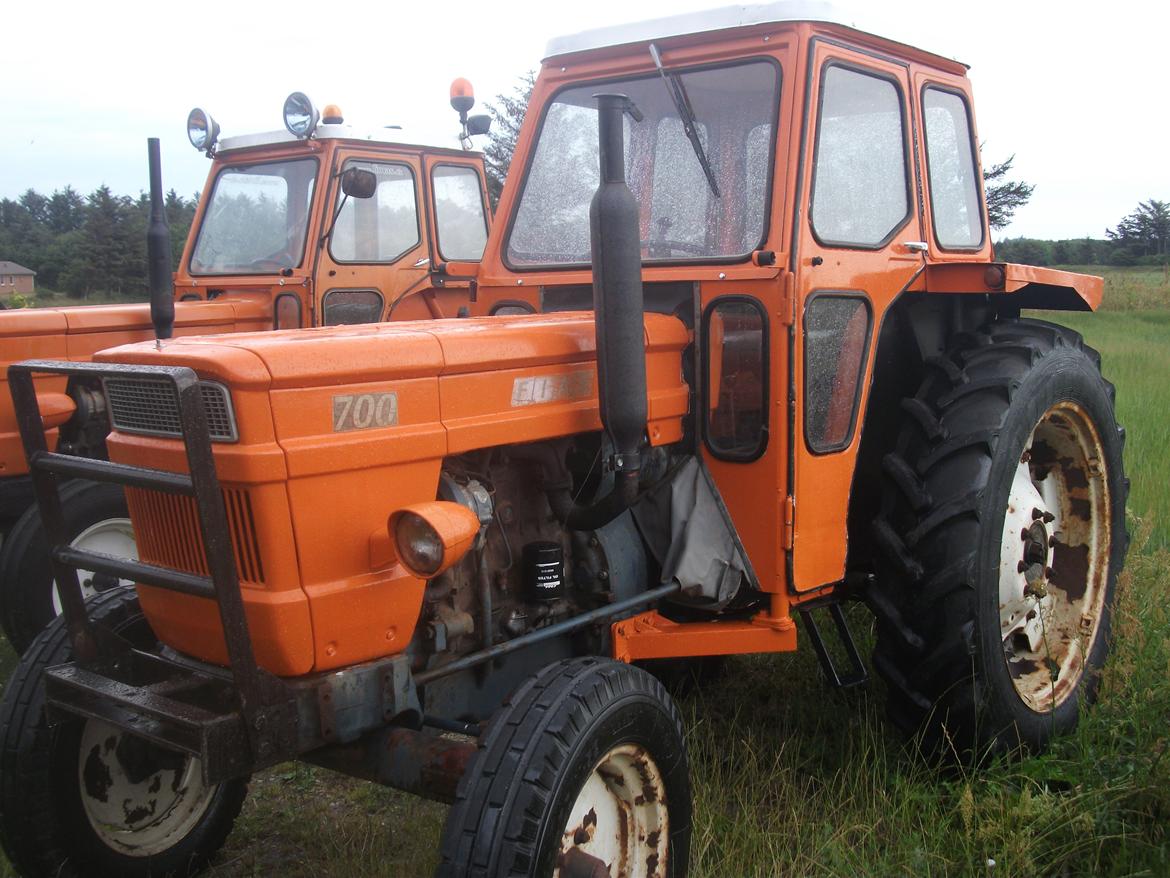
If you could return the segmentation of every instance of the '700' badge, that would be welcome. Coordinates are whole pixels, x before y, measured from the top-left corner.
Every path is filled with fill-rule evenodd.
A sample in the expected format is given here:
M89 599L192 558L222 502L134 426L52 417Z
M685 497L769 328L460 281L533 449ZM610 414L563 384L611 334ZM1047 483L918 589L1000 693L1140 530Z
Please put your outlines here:
M398 409L397 394L393 392L371 393L333 396L333 432L341 432L392 426L398 424Z

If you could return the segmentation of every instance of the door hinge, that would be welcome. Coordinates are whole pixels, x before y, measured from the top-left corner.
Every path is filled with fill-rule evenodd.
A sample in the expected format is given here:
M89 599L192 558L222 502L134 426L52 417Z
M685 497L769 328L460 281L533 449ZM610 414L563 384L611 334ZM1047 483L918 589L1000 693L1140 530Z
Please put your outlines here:
M782 325L793 325L795 318L795 274L791 272L784 272L782 284L782 300L780 304L780 311L779 318Z
M784 529L783 538L783 548L788 551L792 550L794 546L795 514L795 500L793 496L787 496L783 503L783 525Z

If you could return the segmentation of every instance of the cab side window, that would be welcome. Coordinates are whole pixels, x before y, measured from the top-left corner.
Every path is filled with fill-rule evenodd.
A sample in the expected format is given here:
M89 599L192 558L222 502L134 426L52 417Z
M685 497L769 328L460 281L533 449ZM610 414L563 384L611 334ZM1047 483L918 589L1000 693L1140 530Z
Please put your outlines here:
M888 78L831 63L823 71L810 213L814 234L820 242L828 245L879 248L908 220L910 203L901 92L896 84Z
M748 461L758 458L766 448L768 427L767 386L767 325L765 313L759 302L749 297L732 295L720 297L708 306L704 316L704 360L706 408L705 435L708 448L716 457L727 460Z
M432 170L439 255L450 261L477 261L481 259L487 238L487 222L480 177L474 168L464 166L440 165Z
M975 147L971 132L970 115L962 94L936 87L927 87L923 92L923 112L932 218L935 238L940 247L950 249L968 249L981 247L984 238L983 220L976 174Z
M356 167L372 171L377 177L377 188L373 197L366 199L345 198L330 238L330 253L335 261L341 263L392 263L417 246L420 241L415 179L411 168L405 164L362 161L346 161L344 168ZM339 201L345 196L338 192Z

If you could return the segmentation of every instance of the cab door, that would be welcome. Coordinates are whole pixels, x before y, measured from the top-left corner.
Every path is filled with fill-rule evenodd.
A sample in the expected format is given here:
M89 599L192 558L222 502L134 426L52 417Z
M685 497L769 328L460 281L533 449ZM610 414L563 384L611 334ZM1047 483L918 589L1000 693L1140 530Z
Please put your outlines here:
M805 154L796 285L797 291L792 394L794 406L791 586L799 593L837 582L844 578L847 547L847 512L874 349L875 327L886 308L923 266L921 222L914 153L912 105L908 69L897 62L814 38L810 58L809 123Z
M458 271L437 273L431 277L431 289L426 293L425 300L430 310L448 316L457 316L460 308L467 307L471 313L479 313L475 303L470 302L470 275L477 269L485 248L490 224L489 203L482 162L478 157L446 154L424 156L425 184L428 201L428 226L431 243L430 252L432 263L436 268L452 263L460 264Z
M429 266L421 176L423 172L421 159L413 155L373 156L342 150L338 154L334 175L354 166L374 172L378 183L374 195L367 199L344 198L337 185L326 207L325 229L340 204L341 208L328 239L321 248L316 270L317 325L362 324L388 319L411 287L425 281Z

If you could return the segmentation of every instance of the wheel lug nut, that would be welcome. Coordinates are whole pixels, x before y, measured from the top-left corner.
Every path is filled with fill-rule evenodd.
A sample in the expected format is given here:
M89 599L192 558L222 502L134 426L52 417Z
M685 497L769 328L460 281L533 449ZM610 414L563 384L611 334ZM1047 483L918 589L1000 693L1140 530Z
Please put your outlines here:
M1039 520L1043 518L1047 514L1038 508L1033 507L1032 512L1032 516L1033 520Z
M1053 513L1045 511L1042 516L1044 523L1050 523L1055 520L1055 516Z
M1022 528L1021 531L1021 540L1027 542L1030 538L1030 533L1028 528Z
M1050 548L1054 548L1057 544L1057 540L1055 535L1049 536L1048 544Z
M1022 574L1026 571L1028 566L1027 562L1022 560L1018 562L1017 568L1017 572Z

